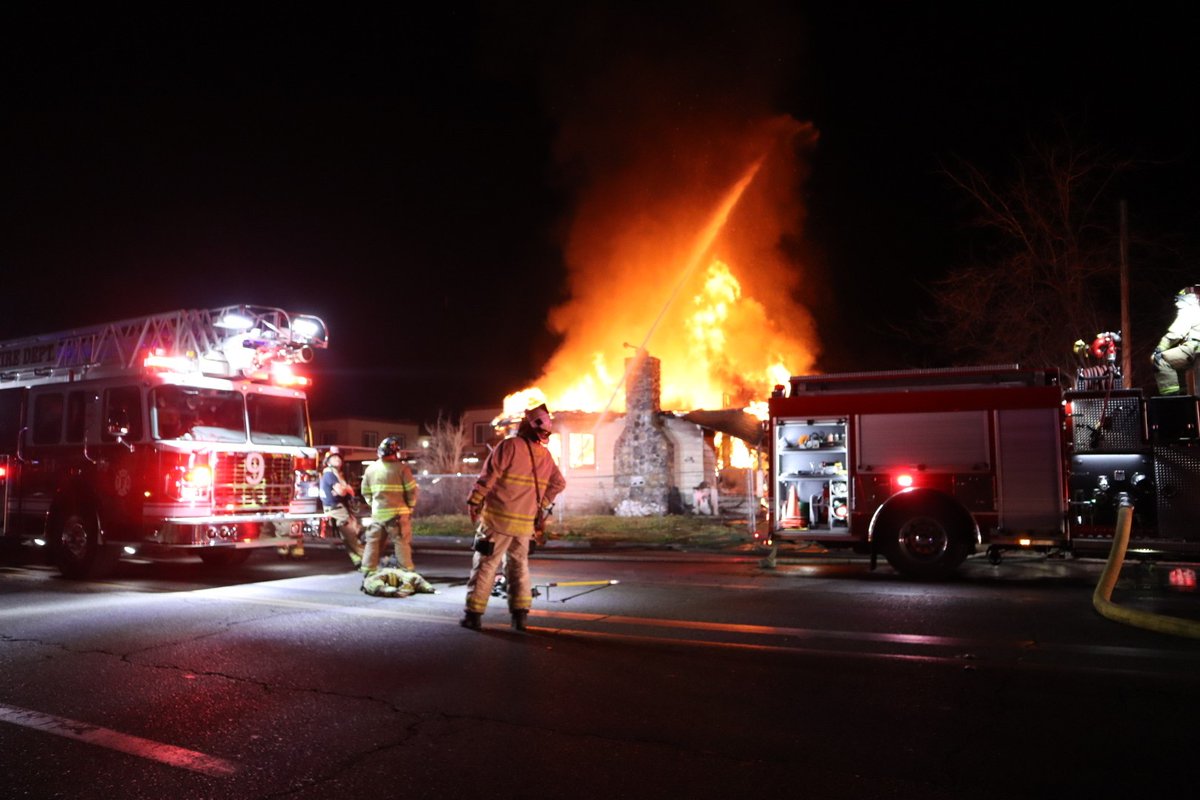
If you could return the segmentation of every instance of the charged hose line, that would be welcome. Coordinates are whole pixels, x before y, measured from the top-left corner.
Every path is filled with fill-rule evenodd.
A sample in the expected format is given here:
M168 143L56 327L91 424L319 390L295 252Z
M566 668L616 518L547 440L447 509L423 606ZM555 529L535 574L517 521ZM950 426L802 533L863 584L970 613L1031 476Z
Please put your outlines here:
M1113 544L1103 572L1093 595L1093 605L1102 616L1117 622L1170 635L1200 638L1200 621L1185 619L1121 607L1111 601L1111 595L1121 570L1129 541L1133 512L1132 506L1124 503L1119 507Z

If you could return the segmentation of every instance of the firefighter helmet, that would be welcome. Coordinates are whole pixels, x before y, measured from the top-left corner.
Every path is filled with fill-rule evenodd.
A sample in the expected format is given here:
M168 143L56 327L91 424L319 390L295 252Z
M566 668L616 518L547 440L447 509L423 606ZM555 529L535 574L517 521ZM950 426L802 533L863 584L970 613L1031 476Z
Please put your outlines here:
M336 446L331 446L323 460L323 465L327 467L335 456L340 459L343 458L339 448Z
M1200 302L1200 286L1195 285L1185 287L1175 294L1175 301L1177 305L1181 305Z
M378 458L383 459L387 457L398 457L401 450L400 442L397 437L389 436L382 440L379 444L377 450L377 454Z
M525 425L536 437L540 442L544 443L548 441L552 431L553 421L546 405L542 404L525 412L523 421Z

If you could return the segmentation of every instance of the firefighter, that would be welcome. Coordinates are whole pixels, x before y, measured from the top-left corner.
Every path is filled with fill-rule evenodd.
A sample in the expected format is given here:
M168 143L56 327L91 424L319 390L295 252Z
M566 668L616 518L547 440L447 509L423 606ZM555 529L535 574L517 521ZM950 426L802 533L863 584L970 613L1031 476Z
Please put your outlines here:
M1179 394L1182 375L1193 367L1200 349L1200 286L1187 286L1175 295L1176 317L1154 350L1152 357L1159 395Z
M395 568L383 568L364 576L361 590L368 595L387 597L407 597L415 593L436 593L435 587L416 572Z
M361 489L362 498L371 505L372 521L365 534L366 542L360 570L368 574L378 570L385 538L393 543L399 566L410 571L414 569L412 555L412 527L411 516L418 500L418 486L410 468L400 460L400 447L397 437L386 437L377 448L378 459L367 467L362 478Z
M351 509L350 505L355 493L353 487L348 484L342 472L344 460L337 448L331 448L324 461L324 468L320 482L320 490L323 507L331 524L341 537L353 566L358 569L362 561L363 546L359 538L362 528L360 521Z
M552 417L544 404L526 412L516 435L504 439L488 456L467 503L472 523L479 526L461 626L475 630L482 629L482 617L494 587L496 572L504 561L512 628L524 631L533 596L528 567L528 556L531 539L540 533L541 521L567 484L545 445L552 431Z

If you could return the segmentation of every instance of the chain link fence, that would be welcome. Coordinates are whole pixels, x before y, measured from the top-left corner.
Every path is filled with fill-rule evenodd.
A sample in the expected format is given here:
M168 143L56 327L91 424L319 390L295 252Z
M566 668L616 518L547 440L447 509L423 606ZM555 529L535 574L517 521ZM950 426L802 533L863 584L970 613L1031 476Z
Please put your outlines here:
M421 492L414 514L416 518L431 516L465 514L467 500L478 476L474 474L417 474L416 479ZM614 502L610 492L597 492L586 487L587 482L576 477L574 494L568 486L568 491L557 500L555 513L560 519L574 515L609 515L614 513ZM753 493L753 483L744 487L732 484L720 486L720 491L710 490L712 510L707 513L717 517L738 519L757 512L757 499ZM697 514L696 497L689 491L686 497L675 499L669 513ZM591 481L604 482L611 487L613 475L592 475Z
M421 475L416 476L420 493L418 503L414 513L414 517L456 514L465 514L467 500L478 476L457 474L447 475Z

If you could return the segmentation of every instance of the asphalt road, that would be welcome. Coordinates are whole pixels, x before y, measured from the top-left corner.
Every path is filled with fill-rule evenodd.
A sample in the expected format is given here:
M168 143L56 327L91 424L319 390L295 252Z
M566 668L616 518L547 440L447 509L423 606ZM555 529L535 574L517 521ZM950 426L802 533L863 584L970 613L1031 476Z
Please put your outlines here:
M515 797L723 797L784 792L807 798L994 798L1190 790L1200 642L1122 626L1097 615L1089 603L1101 563L1013 558L998 568L973 558L957 581L917 584L856 559L797 556L765 570L755 556L672 553L542 554L533 561L538 593L528 634L510 631L502 597L494 599L481 634L458 627L469 560L466 552L418 549L417 567L439 592L395 600L365 596L340 553L310 548L308 561L292 563L262 552L240 567L217 572L194 561L125 564L107 581L69 583L41 564L11 562L0 570L0 738L5 797L135 798ZM1129 568L1114 598L1147 609L1196 614L1200 597L1167 588L1154 572ZM550 586L573 581L619 581L609 586Z

